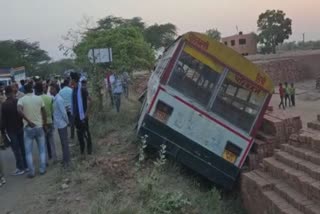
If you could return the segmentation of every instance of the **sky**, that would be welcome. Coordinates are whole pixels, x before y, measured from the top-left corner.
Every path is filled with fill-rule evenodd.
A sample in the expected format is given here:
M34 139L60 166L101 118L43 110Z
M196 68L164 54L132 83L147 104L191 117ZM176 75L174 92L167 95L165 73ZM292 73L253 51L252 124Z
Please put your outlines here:
M17 39L25 39L31 42L36 41L40 41L40 47L48 52L51 57L56 60L63 58L63 54L59 51L58 46L63 42L62 37L71 28L76 29L79 22L86 16L95 21L107 16L111 15L129 18L137 16L142 17L145 22L150 25L156 23L160 24L169 22L175 24L178 28L180 34L190 31L204 32L208 29L217 27L223 36L229 36L237 33L236 26L238 26L239 31L248 32L256 32L257 28L256 24L259 14L269 9L282 9L293 21L293 34L290 40L302 40L302 34L305 33L305 40L320 40L320 30L319 25L320 15L319 11L320 5L320 0L240 0L131 0L0 0L0 40Z

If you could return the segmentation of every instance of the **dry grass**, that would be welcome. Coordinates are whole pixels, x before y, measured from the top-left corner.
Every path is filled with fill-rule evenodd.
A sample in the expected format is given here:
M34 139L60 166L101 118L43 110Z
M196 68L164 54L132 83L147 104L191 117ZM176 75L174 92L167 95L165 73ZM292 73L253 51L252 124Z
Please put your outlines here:
M45 194L37 203L42 205L37 206L33 213L37 213L108 214L186 214L240 214L245 213L236 194L222 199L222 195L214 186L181 165L168 159L154 163L160 155L148 152L137 168L140 150L138 141L134 130L139 103L133 99L129 100L124 99L122 112L118 114L106 104L102 111L95 111L90 121L95 151L94 155L85 159L75 156L73 160L73 167L71 171L65 171L55 168L56 176L53 183ZM60 189L64 182L69 179L68 188L64 190Z

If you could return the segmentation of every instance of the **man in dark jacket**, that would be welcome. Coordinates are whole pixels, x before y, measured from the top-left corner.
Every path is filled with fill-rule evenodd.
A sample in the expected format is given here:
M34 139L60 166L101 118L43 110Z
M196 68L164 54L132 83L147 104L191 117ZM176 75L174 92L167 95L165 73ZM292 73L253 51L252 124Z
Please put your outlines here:
M87 152L89 155L92 154L92 146L91 135L89 129L89 117L88 117L90 106L91 99L86 88L82 87L81 84L80 74L76 73L72 73L70 74L71 78L73 87L72 98L72 112L76 129L77 129L77 133L80 146L80 151L82 155L83 155L85 151L85 147L87 146Z
M5 140L9 142L15 157L16 163L16 169L13 175L20 175L24 174L27 169L27 164L25 156L25 152L23 130L23 122L22 118L18 112L17 108L17 104L18 100L16 98L15 92L12 86L7 86L5 89L5 94L7 98L5 102L2 105L1 133Z

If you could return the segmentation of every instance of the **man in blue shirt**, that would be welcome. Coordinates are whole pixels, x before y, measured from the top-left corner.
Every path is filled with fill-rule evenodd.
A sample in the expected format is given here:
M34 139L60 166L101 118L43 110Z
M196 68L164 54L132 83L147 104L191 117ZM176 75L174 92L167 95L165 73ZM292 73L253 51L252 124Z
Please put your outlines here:
M70 124L71 132L71 139L74 139L74 120L72 116L71 110L72 102L72 93L73 91L71 87L70 88L70 83L68 79L65 79L63 83L61 87L63 87L62 88L59 93L59 94L62 98L64 100L64 104L67 112Z
M115 74L114 77L114 81L111 82L112 86L112 91L114 99L114 104L115 102L116 109L119 114L120 110L121 100L121 95L123 92L123 88L122 81L119 75L117 74Z
M70 155L68 137L68 133L67 129L69 122L67 114L65 107L64 101L60 95L58 94L59 88L60 87L56 84L51 84L50 91L51 95L54 96L53 107L53 113L54 125L58 130L59 135L62 147L63 159L63 165L65 168L69 167L70 161Z

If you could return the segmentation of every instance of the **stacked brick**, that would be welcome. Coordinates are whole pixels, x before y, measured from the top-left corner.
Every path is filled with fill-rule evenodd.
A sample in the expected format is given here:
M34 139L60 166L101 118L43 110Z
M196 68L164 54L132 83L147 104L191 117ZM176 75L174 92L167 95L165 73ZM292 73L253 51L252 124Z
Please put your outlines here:
M292 82L294 83L305 79L306 77L303 67L299 62L293 59L281 59L283 60L278 60L263 62L257 62L256 64L263 70L268 74L275 84L277 84L281 82L287 82L291 83Z
M259 133L256 138L253 145L249 155L248 156L248 170L253 170L259 168L260 163L262 162L263 158L267 157L271 157L273 155L275 140L276 139L272 136L268 136L262 133Z
M253 146L248 157L247 161L249 170L253 170L259 168L260 164L265 157L271 157L274 153L274 149L279 148L283 144L287 142L293 133L297 133L301 130L302 126L302 122L299 115L286 112L269 111L265 115L260 130L257 135Z
M292 134L287 143L280 145L280 149L275 150L274 156L263 159L262 168L247 173L243 173L241 179L241 193L244 204L250 214L262 213L271 214L320 214L320 130L310 129L301 130L298 134Z
M261 131L266 134L275 137L275 147L279 149L280 145L285 143L289 140L290 136L294 133L298 133L302 128L302 122L300 116L294 113L285 111L275 111L271 112L268 112L264 117L264 119L261 127Z

